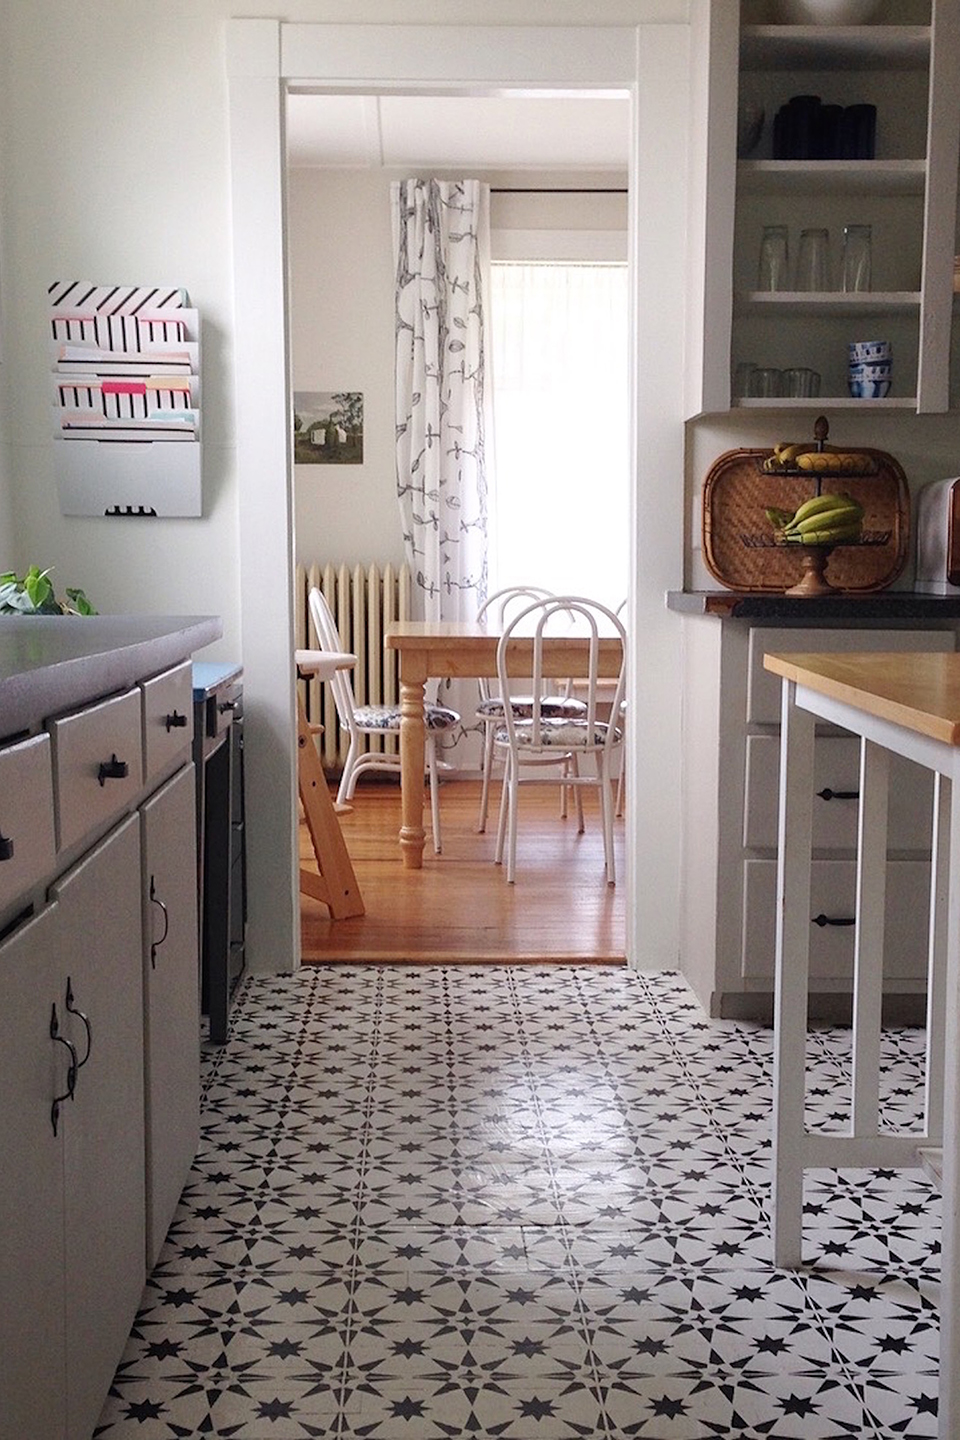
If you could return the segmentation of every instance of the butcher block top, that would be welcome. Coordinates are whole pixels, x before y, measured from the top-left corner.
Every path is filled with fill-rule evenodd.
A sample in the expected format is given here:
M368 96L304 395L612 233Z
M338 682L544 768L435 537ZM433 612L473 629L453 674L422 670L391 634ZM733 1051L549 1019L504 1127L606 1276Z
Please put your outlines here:
M950 745L960 745L960 653L809 653L765 654L764 668L815 692L855 707L863 712Z

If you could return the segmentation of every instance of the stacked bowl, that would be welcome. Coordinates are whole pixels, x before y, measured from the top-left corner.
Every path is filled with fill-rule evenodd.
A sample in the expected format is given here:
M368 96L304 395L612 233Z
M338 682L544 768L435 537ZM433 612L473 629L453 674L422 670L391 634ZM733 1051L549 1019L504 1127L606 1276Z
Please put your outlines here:
M848 346L848 386L851 398L876 399L887 397L891 386L892 354L890 341L850 342Z

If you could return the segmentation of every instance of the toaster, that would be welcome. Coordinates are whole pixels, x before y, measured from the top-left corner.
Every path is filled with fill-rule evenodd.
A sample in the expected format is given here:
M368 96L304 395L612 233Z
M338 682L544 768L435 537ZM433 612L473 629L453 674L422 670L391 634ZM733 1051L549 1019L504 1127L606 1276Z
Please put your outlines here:
M960 591L960 477L928 483L918 492L915 523L916 543L916 573L915 590L922 593L949 594Z

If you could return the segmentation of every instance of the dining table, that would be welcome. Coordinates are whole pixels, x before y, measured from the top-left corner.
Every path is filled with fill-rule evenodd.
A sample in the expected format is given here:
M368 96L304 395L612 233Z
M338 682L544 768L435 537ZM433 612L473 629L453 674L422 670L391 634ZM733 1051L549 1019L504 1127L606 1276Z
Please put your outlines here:
M423 822L425 756L425 686L429 679L497 677L498 632L477 622L404 620L389 624L384 631L384 648L397 652L400 696L401 826L399 840L403 865L409 869L422 869L425 834ZM585 635L545 636L543 646L544 672L576 680L587 674L589 643ZM531 676L533 639L515 635L509 642L506 659L508 675L515 677ZM618 636L601 636L599 641L598 676L604 679L617 678L622 661L622 645Z
M774 1004L772 1246L775 1265L794 1269L802 1263L804 1171L808 1168L922 1167L942 1189L938 1440L956 1440L960 1432L960 653L767 653L764 668L780 677L782 689L775 989ZM843 1130L808 1127L805 1119L815 735L824 722L860 737L859 825L852 992L850 1119ZM894 1129L883 1121L881 1101L883 970L891 754L903 756L933 772L930 884L915 900L928 914L925 1072L922 1084L922 1112L913 1128Z

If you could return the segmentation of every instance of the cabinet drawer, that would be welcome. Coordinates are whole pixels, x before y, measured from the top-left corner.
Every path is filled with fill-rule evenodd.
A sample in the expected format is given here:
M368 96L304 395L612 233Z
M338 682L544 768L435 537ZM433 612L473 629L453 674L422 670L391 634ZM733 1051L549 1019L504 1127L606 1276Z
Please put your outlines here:
M859 787L860 741L854 736L818 736L815 747L813 844L816 849L857 849L858 800L837 798L837 794L858 793ZM892 850L930 852L932 825L933 779L932 772L900 756L890 755L888 848ZM779 799L779 737L752 735L747 737L744 827L743 846L753 849L776 849ZM833 798L820 796L823 790L833 792Z
M913 990L926 973L927 960L930 866L928 861L899 860L888 862L885 915L886 920L884 981L908 980ZM773 979L775 964L776 860L747 860L744 867L744 885L742 973L744 977ZM811 917L823 914L834 919L851 917L855 914L856 862L852 861L813 861L811 877ZM855 926L816 925L811 921L810 962L811 981L852 981Z
M0 910L4 909L48 876L55 865L55 839L51 752L49 736L41 735L0 749Z
M941 652L955 650L955 638L952 631L926 630L851 629L815 630L768 627L755 627L750 630L747 696L747 721L759 724L780 724L782 678L763 669L764 653L895 652L913 651Z
M192 664L188 661L141 684L143 699L143 757L145 782L149 781L191 747L193 734L193 707Z
M142 785L141 699L139 690L133 690L52 722L50 728L53 745L58 842L60 849L66 849L123 810L133 801Z

